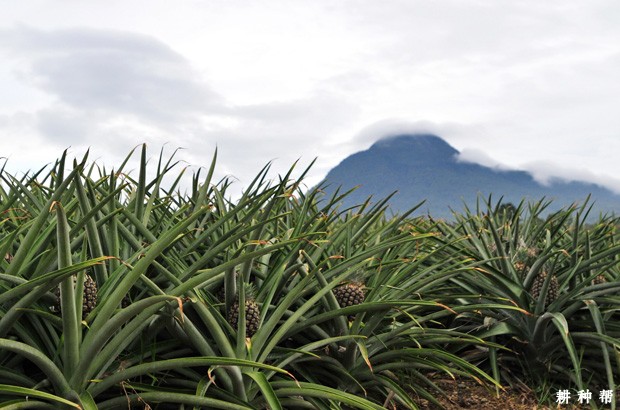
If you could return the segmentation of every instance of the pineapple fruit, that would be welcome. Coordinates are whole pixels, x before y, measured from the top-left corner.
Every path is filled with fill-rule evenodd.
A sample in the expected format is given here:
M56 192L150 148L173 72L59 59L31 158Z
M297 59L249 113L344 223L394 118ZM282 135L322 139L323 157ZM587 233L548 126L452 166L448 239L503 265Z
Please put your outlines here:
M365 292L363 283L359 282L353 282L345 284L336 287L333 292L338 303L342 308L346 307L360 304L364 302L365 298ZM348 319L350 321L354 320L354 315L349 315Z
M550 279L546 294L544 300L544 305L545 309L558 297L559 293L559 285L557 277L553 273ZM541 292L546 278L550 274L546 271L542 271L537 275L532 284L530 291L532 297L536 300L539 298Z
M82 313L83 320L88 314L94 310L97 304L98 293L98 289L96 283L90 275L85 275L83 294ZM58 286L55 293L56 297L56 302L53 308L54 311L59 313L61 312L60 305L60 286ZM74 286L77 282L77 278L73 276Z
M260 322L260 307L253 297L248 296L245 301L245 313L246 335L248 337L252 337L258 330ZM238 329L239 319L239 302L237 301L231 306L227 320L234 329Z
M246 336L251 337L255 334L259 327L260 321L260 308L255 299L255 287L251 284L244 285L245 291L245 316ZM227 319L229 323L234 329L238 329L239 322L240 308L238 297L238 295L234 302L230 307L228 312ZM222 298L222 302L224 302L225 296L224 286L222 286L221 291L218 296Z
M85 278L83 296L83 300L82 313L83 317L90 313L96 307L97 303L97 293L98 291L96 283L90 275L86 275Z

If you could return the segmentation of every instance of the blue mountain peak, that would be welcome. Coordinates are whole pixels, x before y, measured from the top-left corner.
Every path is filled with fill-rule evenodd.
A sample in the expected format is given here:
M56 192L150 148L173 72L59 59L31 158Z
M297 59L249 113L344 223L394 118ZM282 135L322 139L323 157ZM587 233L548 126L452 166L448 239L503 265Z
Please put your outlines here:
M455 157L459 152L438 136L430 134L403 134L383 138L374 143L367 152L385 158L389 157L391 161L398 165L403 163L418 162L438 162L443 163L455 161Z
M491 194L496 198L503 197L506 202L519 203L522 199L537 200L544 198L553 200L556 208L582 202L591 194L597 205L595 212L618 212L620 197L605 189L595 185L575 182L557 183L550 186L543 186L536 182L530 174L524 171L500 171L481 165L457 161L458 151L441 138L431 134L402 134L383 138L374 143L370 148L347 157L336 167L329 172L324 181L329 185L325 192L330 193L340 186L344 189L358 186L357 190L343 200L346 206L360 204L370 196L378 200L396 192L389 202L393 211L402 212L425 200L424 206L419 209L440 218L451 216L450 208L457 209L465 204L474 205L479 195L486 197Z

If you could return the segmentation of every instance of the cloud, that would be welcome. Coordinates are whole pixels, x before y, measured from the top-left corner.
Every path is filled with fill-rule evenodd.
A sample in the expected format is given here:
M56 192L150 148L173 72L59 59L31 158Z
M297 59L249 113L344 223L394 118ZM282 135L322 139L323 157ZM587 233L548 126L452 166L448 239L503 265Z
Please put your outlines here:
M411 134L432 134L440 137L450 143L464 139L475 133L482 134L484 133L482 129L474 125L462 124L454 122L437 122L425 120L413 121L396 118L387 118L372 123L364 127L354 135L354 137L346 143L358 147L368 147L381 138L398 135Z
M498 161L483 151L478 149L473 149L469 148L461 150L456 158L457 162L470 163L478 164L486 167L504 171L513 170L515 169Z
M55 148L72 147L77 150L104 146L109 153L121 156L142 140L154 145L169 143L176 146L193 148L181 155L190 163L199 164L218 146L223 169L234 169L235 176L248 181L266 162L277 159L284 170L301 156L308 162L323 153L322 142L330 139L337 132L347 133L350 125L359 115L360 111L356 102L339 92L336 84L320 84L317 89L294 99L280 100L266 100L253 104L233 104L214 91L184 57L154 37L120 31L77 28L45 31L22 26L1 32L0 48L8 49L12 59L20 61L20 79L56 98L53 103L28 114L37 132Z
M620 195L620 179L596 173L584 168L570 167L563 166L549 161L536 161L525 164L525 168L530 172L536 181L544 185L549 185L555 182L566 182L575 181L593 183L607 188Z
M88 143L93 141L102 119L95 116L94 113L86 113L73 109L61 107L59 108L47 108L37 111L33 116L34 122L37 130L60 146L70 146L79 143Z
M218 157L230 170L235 169L234 176L242 180L249 181L262 166L271 161L278 165L273 167L285 173L295 161L300 160L300 164L307 164L318 156L324 160L334 153L326 150L326 142L339 132L347 134L349 125L360 115L357 107L345 99L329 93L321 93L290 101L278 101L231 107L229 116L219 123L213 123L211 129L197 130L189 143L196 153L212 151L215 142L218 147ZM313 168L308 184L318 183L324 172L328 170L318 166ZM200 157L193 153L188 153L189 162L198 163ZM339 151L338 157L347 154Z
M58 102L69 108L97 113L130 115L139 120L153 122L163 125L173 122L187 120L188 116L224 110L222 98L212 91L193 69L187 60L153 37L133 33L107 30L75 29L44 31L23 27L1 33L6 37L2 43L19 58L26 58L30 63L22 77L28 78L31 84L56 97Z
M318 94L313 94L306 97L293 100L268 102L252 105L241 105L231 109L231 114L244 120L244 126L248 126L266 138L277 137L292 139L303 145L309 138L313 140L320 139L327 140L329 134L339 129L346 129L349 124L360 115L360 109L356 104L329 92Z
M45 105L32 111L20 111L19 116L28 120L21 122L22 135L39 141L29 151L60 152L69 147L78 154L90 148L103 154L105 160L112 162L124 157L137 143L148 142L150 146L160 146L169 142L176 147L183 146L195 136L205 134L214 118L226 117L227 106L222 97L215 93L185 58L154 37L122 31L78 28L45 31L22 26L12 29L0 30L0 49L5 51L9 62L14 64L17 79L54 98ZM5 116L0 119L0 126L7 122ZM13 145L7 152L16 152ZM215 142L212 138L209 143L214 146Z
M98 9L60 5L47 15L32 15L26 6L11 6L0 18L0 26L23 20L33 25L0 29L0 51L4 64L0 77L3 93L0 109L0 127L14 137L35 135L41 149L92 146L94 150L124 154L139 142L192 148L181 155L196 164L205 164L217 143L221 168L245 181L268 160L275 159L284 172L295 159L320 157L311 175L324 174L348 155L368 147L379 138L397 133L423 132L437 134L461 152L461 160L523 169L529 162L550 159L567 167L572 164L614 175L617 170L617 131L620 126L617 105L620 83L616 81L620 58L617 20L619 5L608 2L542 2L531 0L503 4L487 0L429 2L398 0L385 3L368 0L299 4L278 0L269 7L242 2L166 5L138 1L131 5L109 4ZM19 125L11 115L19 112L24 116Z

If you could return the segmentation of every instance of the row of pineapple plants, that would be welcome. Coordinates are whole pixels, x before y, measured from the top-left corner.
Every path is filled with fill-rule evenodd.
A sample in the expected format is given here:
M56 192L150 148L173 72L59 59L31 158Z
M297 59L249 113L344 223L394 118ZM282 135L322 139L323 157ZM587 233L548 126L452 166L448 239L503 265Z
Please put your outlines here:
M415 208L402 215L388 217L388 198L344 210L339 204L348 191L325 196L320 188L302 189L307 168L297 172L295 167L273 181L267 165L236 200L230 200L231 180L214 181L216 154L209 167L187 176L173 156L150 159L144 145L112 170L88 161L88 156L70 163L66 152L51 168L18 177L2 170L0 186L0 258L0 402L3 408L124 408L134 406L157 408L416 408L422 400L434 402L440 393L433 375L472 377L499 391L505 385L558 388L614 388L618 380L616 307L618 303L618 220L603 216L590 227L587 206L550 212L546 201L508 206L489 200L447 222L413 216ZM127 170L137 154L139 166L135 173Z
M149 165L145 145L112 170L88 161L88 157L70 161L66 153L50 167L18 177L2 170L0 188L0 253L6 256L0 263L0 402L4 408L121 408L133 406L203 408L415 408L422 397L433 402L437 393L428 374L435 371L494 380L474 365L450 352L460 346L489 345L479 337L436 325L457 313L442 302L444 285L473 267L471 259L443 260L452 243L439 240L433 223L386 217L386 201L350 209L339 209L340 193L326 198L319 189L304 191L301 184L307 169L294 176L295 167L275 181L268 179L269 167L262 169L238 200L229 199L230 180L213 181L216 156L209 167L190 176L189 188L182 188L186 170L162 154ZM137 173L126 171L135 154L139 155Z
M495 203L490 199L480 202L475 210L466 209L464 213L456 215L456 223L441 224L442 235L447 238L463 238L454 244L453 252L477 260L477 266L469 274L453 279L454 293L469 295L458 300L460 304L500 303L509 308L483 308L451 319L447 325L501 346L478 347L458 354L489 372L501 385L526 386L540 396L552 401L557 390L568 389L576 395L579 390L616 390L620 375L620 335L617 323L620 288L618 228L619 221L616 217L591 215L592 207L587 202L552 212L548 209L552 203L546 200L530 203L523 202L518 205Z

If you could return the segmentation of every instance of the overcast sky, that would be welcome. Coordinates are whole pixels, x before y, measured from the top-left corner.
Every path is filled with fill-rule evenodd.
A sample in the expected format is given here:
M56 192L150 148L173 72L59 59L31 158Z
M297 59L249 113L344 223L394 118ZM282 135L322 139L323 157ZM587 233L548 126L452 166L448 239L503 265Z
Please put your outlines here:
M135 146L146 141L153 155L165 144L169 151L182 147L179 157L195 167L208 166L216 145L219 153L218 176L231 175L245 184L270 160L276 172L285 172L298 157L302 166L319 157L306 184L313 185L341 160L387 134L418 131L434 132L462 152L463 159L493 166L531 170L541 181L556 176L599 182L620 192L620 3L616 0L520 0L387 0L239 1L235 0L133 1L26 0L4 4L0 19L0 156L8 158L8 170L25 171L52 162L68 147L74 156L81 156L89 146L93 157L111 168Z

